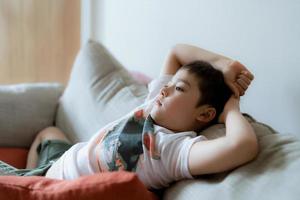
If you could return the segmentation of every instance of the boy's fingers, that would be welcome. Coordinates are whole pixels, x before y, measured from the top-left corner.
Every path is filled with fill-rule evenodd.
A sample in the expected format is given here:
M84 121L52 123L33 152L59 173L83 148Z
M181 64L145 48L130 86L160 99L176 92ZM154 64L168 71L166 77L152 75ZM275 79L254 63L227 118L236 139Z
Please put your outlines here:
M230 83L229 86L233 93L235 97L239 97L239 91L237 87L236 87L234 83Z
M254 79L254 75L250 72L246 70L243 70L241 73L248 77L251 81L252 80Z
M237 83L245 90L247 90L249 84L247 84L244 80L239 78L238 80L237 78Z
M250 84L252 80L247 77L247 76L243 74L239 74L237 78L238 79L242 79L247 85L251 85Z
M237 83L233 84L235 85L239 92L239 96L243 96L244 94L245 93L243 88Z

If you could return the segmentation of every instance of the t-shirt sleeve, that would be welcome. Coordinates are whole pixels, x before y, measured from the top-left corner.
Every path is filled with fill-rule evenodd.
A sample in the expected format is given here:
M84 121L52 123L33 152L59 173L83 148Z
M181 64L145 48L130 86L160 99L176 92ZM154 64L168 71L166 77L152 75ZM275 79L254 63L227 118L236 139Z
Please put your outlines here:
M159 75L161 76L157 78L152 80L148 85L148 90L149 92L147 97L145 101L146 102L151 100L159 94L161 88L168 83L172 79L173 75Z
M168 146L168 152L165 152L169 155L168 156L164 158L168 158L164 161L165 163L165 167L167 167L167 170L172 174L169 174L177 180L184 178L188 178L193 179L193 177L190 172L189 169L189 156L190 150L193 144L199 141L207 140L205 136L198 136L196 137L187 137L178 139L170 144Z

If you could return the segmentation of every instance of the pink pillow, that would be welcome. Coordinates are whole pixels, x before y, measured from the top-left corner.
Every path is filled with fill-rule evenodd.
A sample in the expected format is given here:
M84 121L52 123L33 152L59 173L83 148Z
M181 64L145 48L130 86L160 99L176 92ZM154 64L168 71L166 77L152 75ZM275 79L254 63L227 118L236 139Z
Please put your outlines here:
M0 176L0 199L45 200L69 200L73 199L80 200L111 199L134 200L151 200L158 199L154 194L147 190L147 189L138 178L136 174L129 172L121 171L123 172L111 172L101 173L89 176L84 176L74 180L59 180L36 176L28 177L6 176Z
M129 71L131 75L137 82L141 84L146 85L151 82L152 78L151 78L148 76L138 71L132 70L130 71Z

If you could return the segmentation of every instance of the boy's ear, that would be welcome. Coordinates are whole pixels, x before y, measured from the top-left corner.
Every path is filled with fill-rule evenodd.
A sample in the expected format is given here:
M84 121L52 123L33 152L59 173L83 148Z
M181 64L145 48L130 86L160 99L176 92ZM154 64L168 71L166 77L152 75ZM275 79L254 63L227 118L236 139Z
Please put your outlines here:
M216 109L213 107L209 105L205 105L205 106L198 108L200 109L198 115L196 119L198 120L196 121L207 123L211 121L215 118L216 114Z

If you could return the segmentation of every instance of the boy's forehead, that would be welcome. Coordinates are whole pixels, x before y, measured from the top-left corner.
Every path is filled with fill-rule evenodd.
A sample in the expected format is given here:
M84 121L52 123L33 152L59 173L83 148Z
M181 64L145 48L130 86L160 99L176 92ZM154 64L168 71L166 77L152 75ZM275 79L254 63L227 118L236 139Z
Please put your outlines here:
M191 73L186 69L180 69L176 72L175 76L195 76Z
M183 69L179 70L178 70L174 76L173 79L178 80L183 80L187 82L191 85L193 84L197 84L197 81L195 76L191 73L186 70L181 70Z

